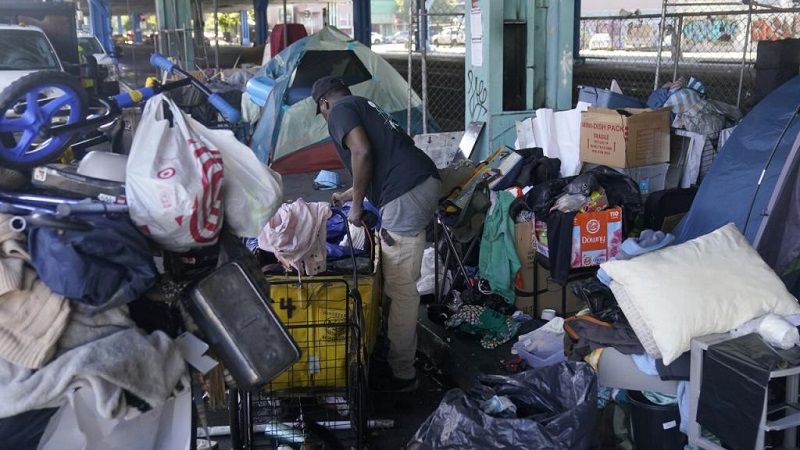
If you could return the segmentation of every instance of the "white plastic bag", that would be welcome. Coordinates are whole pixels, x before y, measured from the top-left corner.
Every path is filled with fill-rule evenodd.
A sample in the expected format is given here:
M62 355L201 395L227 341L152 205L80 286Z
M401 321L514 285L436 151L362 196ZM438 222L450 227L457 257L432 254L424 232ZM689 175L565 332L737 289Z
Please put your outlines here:
M168 250L182 252L190 249L215 244L223 223L223 159L220 153L205 137L194 121L189 118L170 100L161 94L150 99L145 106L138 128L134 136L126 169L126 194L132 220L152 239Z
M217 148L222 155L225 171L223 186L225 221L228 228L235 234L241 237L256 237L282 204L283 193L281 176L260 162L251 149L237 140L230 130L211 130L187 116L187 120L193 128L198 131L204 141L209 143L212 148Z
M420 295L427 295L435 293L435 250L432 246L424 250L420 276L417 281L417 290ZM448 273L443 288L444 290L441 294L444 298L450 290L452 278ZM439 277L440 283L447 272L440 258L439 265Z
M770 313L745 323L730 332L732 337L737 337L753 333L757 333L769 344L775 347L786 350L800 344L800 334L795 326L777 314Z

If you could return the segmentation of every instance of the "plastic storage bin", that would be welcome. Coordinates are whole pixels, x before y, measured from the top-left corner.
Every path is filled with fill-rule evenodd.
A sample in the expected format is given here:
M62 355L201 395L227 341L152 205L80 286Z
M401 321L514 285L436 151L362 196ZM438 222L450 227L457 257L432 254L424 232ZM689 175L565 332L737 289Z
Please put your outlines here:
M566 360L564 353L564 346L563 335L548 332L538 334L527 342L523 340L514 344L513 348L521 358L523 358L531 367L536 368L544 367L554 365ZM527 351L526 347L533 351Z
M644 198L650 193L666 189L666 179L670 164L668 163L660 163L651 165L632 168L618 169L614 169L620 172L627 175L639 184L640 192Z
M628 391L631 404L631 417L633 440L636 448L652 450L682 450L686 442L686 436L680 432L680 416L678 405L657 405L647 400L641 392L635 391Z
M579 86L579 101L589 103L596 107L600 107L612 109L635 108L646 108L646 105L641 101L635 98L619 94L606 89L586 86Z

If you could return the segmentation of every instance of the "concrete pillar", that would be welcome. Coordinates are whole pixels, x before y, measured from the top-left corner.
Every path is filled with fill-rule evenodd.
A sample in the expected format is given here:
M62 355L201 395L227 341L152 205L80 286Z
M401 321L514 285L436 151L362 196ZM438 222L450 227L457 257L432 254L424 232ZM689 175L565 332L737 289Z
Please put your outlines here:
M353 0L353 7L354 38L367 46L371 46L371 21L370 0Z
M249 27L247 10L241 10L240 13L241 40L241 45L246 46L250 46L251 44L250 32Z
M112 53L114 49L114 45L112 35L112 28L110 4L110 0L89 0L90 22L90 29L92 34L97 37L107 52Z
M122 17L123 16L120 15L116 16L116 34L124 35L124 28L122 22Z
M135 12L131 14L130 18L132 26L132 29L134 33L134 43L142 43L142 37L141 20L142 16L139 12Z

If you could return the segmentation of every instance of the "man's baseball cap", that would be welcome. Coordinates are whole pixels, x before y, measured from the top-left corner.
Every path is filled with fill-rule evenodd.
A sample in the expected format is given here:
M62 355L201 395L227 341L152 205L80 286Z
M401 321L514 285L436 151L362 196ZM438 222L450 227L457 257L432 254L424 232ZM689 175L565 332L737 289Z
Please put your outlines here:
M319 102L321 98L333 90L341 88L346 88L346 86L340 78L330 76L326 76L319 79L313 84L312 91L312 97L316 105L316 113L319 114L320 110Z

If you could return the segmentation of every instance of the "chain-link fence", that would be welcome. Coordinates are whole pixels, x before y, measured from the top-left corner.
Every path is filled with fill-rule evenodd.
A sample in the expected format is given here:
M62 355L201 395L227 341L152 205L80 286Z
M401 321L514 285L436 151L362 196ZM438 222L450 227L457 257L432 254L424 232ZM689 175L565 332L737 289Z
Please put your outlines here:
M407 28L407 33L402 34L400 39L396 38L381 45L373 45L373 50L381 54L405 77L410 80L410 85L427 106L427 132L464 130L464 97L465 81L464 68L466 24L465 26L464 0L436 0L427 4L430 8L426 11L414 10L416 2L409 2L398 16L398 20ZM407 77L410 69L411 77Z
M575 84L607 87L612 79L616 79L626 94L645 99L654 88L682 77L694 76L704 83L711 98L738 105L746 105L752 99L755 85L755 61L759 42L800 37L800 5L790 8L759 8L728 2L686 2L668 5L663 14L664 26L661 14L594 17L581 19L579 61L575 69Z

